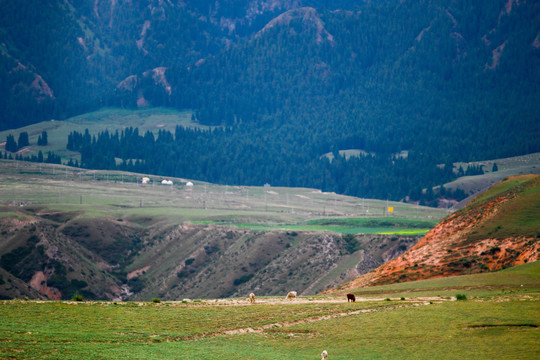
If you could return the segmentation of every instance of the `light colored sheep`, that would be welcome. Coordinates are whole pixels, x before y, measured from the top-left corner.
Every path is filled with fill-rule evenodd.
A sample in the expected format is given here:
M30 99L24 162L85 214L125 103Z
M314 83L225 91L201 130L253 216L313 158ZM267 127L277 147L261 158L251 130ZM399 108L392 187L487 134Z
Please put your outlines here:
M255 303L255 295L254 293L250 293L249 295L249 299L250 303L253 303L251 304Z
M326 360L328 356L328 354L326 350L324 350L321 354L321 360Z
M296 291L292 291L287 294L286 299L292 299L296 298L297 294L297 292Z

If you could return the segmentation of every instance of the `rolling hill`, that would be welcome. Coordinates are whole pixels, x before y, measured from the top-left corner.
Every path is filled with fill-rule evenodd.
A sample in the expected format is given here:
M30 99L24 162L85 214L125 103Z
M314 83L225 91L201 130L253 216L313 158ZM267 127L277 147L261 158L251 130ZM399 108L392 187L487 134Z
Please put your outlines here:
M492 271L514 266L540 259L540 175L524 175L507 178L475 198L469 205L444 219L411 249L404 254L346 285L345 288L356 288L369 285L391 283Z
M0 294L5 298L34 298L67 299L78 293L89 299L114 299L147 300L157 296L164 299L238 297L255 290L262 295L278 294L293 288L301 294L312 294L343 283L378 266L409 248L445 214L443 210L398 203L354 198L305 188L251 187L222 186L194 181L194 187L186 186L187 179L171 178L173 185L161 185L161 177L114 171L91 171L59 165L1 160L0 197ZM394 207L393 217L385 210L387 204ZM152 182L141 184L141 178L150 176Z

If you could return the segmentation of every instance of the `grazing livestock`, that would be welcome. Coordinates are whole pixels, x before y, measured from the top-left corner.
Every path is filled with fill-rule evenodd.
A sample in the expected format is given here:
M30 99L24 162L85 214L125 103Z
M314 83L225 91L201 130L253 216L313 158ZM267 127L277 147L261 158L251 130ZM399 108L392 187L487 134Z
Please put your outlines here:
M321 354L321 360L326 360L328 356L328 354L326 350L324 350Z
M249 299L250 303L253 303L251 304L255 303L255 295L254 293L250 293L249 295Z
M286 299L292 299L296 298L297 294L297 292L296 291L292 291L287 294Z
M348 293L350 294L346 294L348 302L353 301L351 302L355 302L356 298L355 300L355 295L353 294Z

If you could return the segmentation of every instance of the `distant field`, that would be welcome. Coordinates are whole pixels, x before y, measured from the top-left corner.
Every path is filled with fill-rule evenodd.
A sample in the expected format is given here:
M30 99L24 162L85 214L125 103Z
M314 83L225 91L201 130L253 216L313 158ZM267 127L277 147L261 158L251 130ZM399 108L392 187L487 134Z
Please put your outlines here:
M411 219L392 217L371 217L357 218L353 217L343 218L330 218L311 220L299 223L293 224L271 225L267 224L245 223L202 221L197 221L194 223L207 224L228 224L236 227L257 230L275 230L277 229L291 231L330 231L347 234L375 234L398 235L424 235L437 224L438 219Z
M113 133L118 130L120 132L127 127L137 127L142 134L149 130L157 135L159 130L168 130L174 133L176 125L187 127L207 128L191 121L192 111L181 111L165 108L155 108L138 110L114 108L107 108L77 116L61 121L53 120L39 123L17 129L0 132L0 143L4 142L8 134L13 134L16 140L21 132L28 132L30 145L26 154L36 154L41 150L44 154L51 151L59 155L65 160L72 158L80 160L80 154L66 150L67 141L69 133L73 131L83 133L88 128L91 135L96 135L101 131L107 130ZM37 141L43 130L47 132L49 145L45 146L38 146Z
M537 262L497 273L458 277L371 288L355 291L358 302L348 304L342 294L330 294L287 301L282 298L258 298L256 304L250 305L246 299L197 300L155 303L147 302L45 302L16 300L0 302L0 358L74 359L79 358L112 359L157 359L181 357L191 359L319 359L322 351L327 350L330 359L344 360L351 359L537 359L540 355L540 266ZM464 295L465 301L455 301L458 294Z
M344 159L348 159L351 157L360 157L370 155L374 155L374 153L369 153L364 150L358 149L349 149L347 150L339 150L339 154L340 156L346 158ZM332 152L328 152L330 153L323 154L322 157L327 157L330 162L334 161L334 155Z
M446 187L452 189L460 188L469 194L480 192L497 183L507 177L515 175L532 174L540 174L540 153L533 153L531 154L508 158L481 161L466 163L459 162L454 164L454 170L457 170L460 166L465 170L469 165L482 166L485 175L469 176L462 177L444 185ZM497 164L498 171L492 172L493 164Z
M187 179L172 178L174 185L161 185L162 177L151 176L152 182L148 184L137 183L137 179L150 175L110 171L85 170L58 165L0 160L0 204L8 205L0 210L0 217L17 215L23 217L26 210L32 208L36 211L59 211L80 212L79 216L117 218L136 222L141 218L151 218L153 222L165 219L170 223L190 222L204 224L231 226L261 230L319 231L324 230L346 233L385 233L422 234L434 226L438 220L447 214L445 210L401 203L349 197L307 188L296 188L221 186L195 181L193 187L186 187ZM391 214L387 210L387 205L395 208Z

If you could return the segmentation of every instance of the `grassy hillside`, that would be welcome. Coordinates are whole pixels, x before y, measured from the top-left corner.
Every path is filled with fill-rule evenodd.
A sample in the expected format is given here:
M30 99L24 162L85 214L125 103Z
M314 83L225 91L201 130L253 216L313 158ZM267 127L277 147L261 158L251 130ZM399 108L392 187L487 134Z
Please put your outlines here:
M338 288L328 295L336 296L351 292L362 298L377 299L384 295L393 299L404 297L408 298L421 297L437 297L442 299L454 296L457 292L464 293L469 297L498 297L518 293L536 294L540 287L540 261L535 261L503 270L487 273L464 275L396 283L386 285L343 289Z
M0 132L0 141L4 141L9 134L13 134L16 140L21 132L27 132L29 136L30 146L26 147L25 156L39 151L46 152L51 151L61 156L63 160L80 159L80 154L66 149L68 136L73 130L82 134L87 128L91 135L96 137L99 132L106 130L110 132L121 131L129 126L137 129L143 134L147 131L152 131L156 136L159 130L166 130L174 132L176 125L197 128L209 128L191 122L191 111L181 111L165 108L151 108L138 110L115 108L106 108L70 118L62 121L51 120L11 130ZM45 146L38 146L37 141L43 130L47 132L49 145Z
M480 206L501 197L505 196L509 199L504 203L503 208L492 217L485 221L481 228L476 229L469 236L470 240L492 237L499 239L515 236L521 236L533 238L540 238L540 187L538 183L539 176L525 176L508 178L491 188L490 191L479 196L471 203L471 206Z
M453 164L456 172L460 167L465 170L470 166L481 166L484 172L484 175L468 176L464 176L444 185L448 189L454 190L458 188L463 190L467 194L472 196L461 205L461 207L465 206L472 197L483 191L496 184L505 178L511 176L529 174L540 174L540 153L533 153L527 155L505 158L473 162L458 162ZM497 171L492 170L495 163L497 166Z
M61 121L51 120L19 128L0 132L0 143L4 142L9 134L14 135L16 141L21 132L28 132L30 145L25 148L24 155L37 154L40 150L44 153L51 151L61 156L64 163L71 159L80 159L80 153L70 151L66 149L68 135L74 131L83 133L87 128L92 136L97 136L99 132L107 130L111 133L120 132L128 126L139 129L140 134L150 131L157 135L159 130L167 130L173 132L177 125L181 126L207 129L208 127L191 122L192 112L175 110L167 108L151 108L138 110L115 108L107 108L73 117ZM45 146L38 146L37 141L43 130L47 132L49 145Z
M357 302L348 304L342 294L298 298L289 302L279 298L261 297L251 306L246 298L176 302L59 302L3 301L0 307L0 339L3 345L0 349L0 357L68 359L78 357L92 358L159 359L181 356L196 359L237 358L258 360L279 358L290 359L318 359L322 350L327 350L330 359L449 359L477 357L535 359L540 355L538 330L540 314L540 264L536 262L501 272L409 283L407 289L384 286L357 293ZM458 293L466 296L464 301L454 301Z
M505 179L472 201L467 207L450 215L444 219L408 252L372 272L361 277L347 286L354 287L370 284L379 284L490 271L513 266L540 259L540 175L523 175Z

